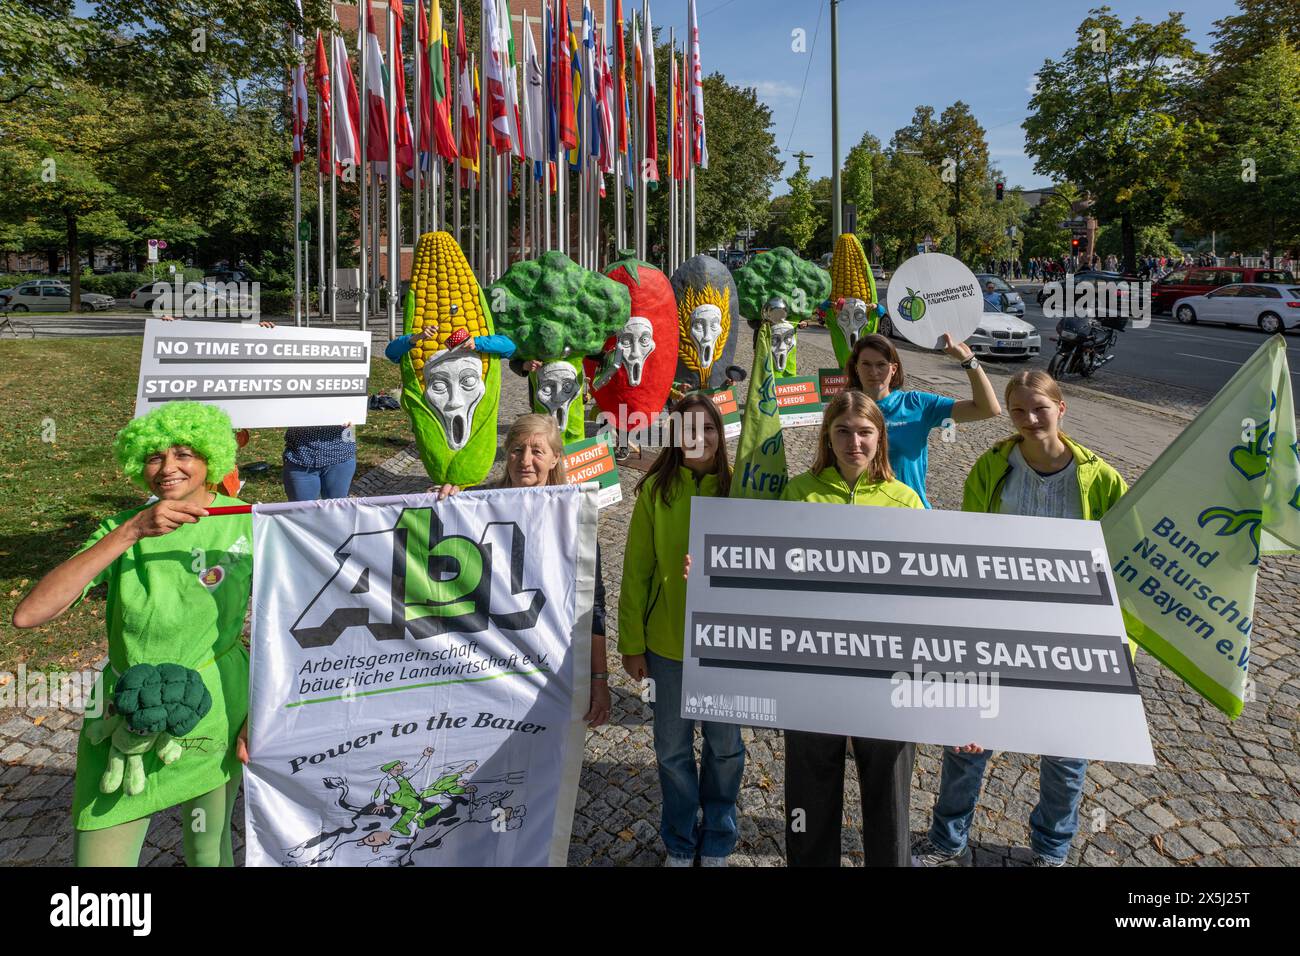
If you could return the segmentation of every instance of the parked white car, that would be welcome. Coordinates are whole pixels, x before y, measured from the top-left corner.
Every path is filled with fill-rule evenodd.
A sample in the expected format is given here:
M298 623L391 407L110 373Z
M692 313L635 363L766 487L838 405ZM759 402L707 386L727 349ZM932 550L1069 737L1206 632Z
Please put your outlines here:
M1291 284L1233 283L1218 288L1208 293L1178 299L1173 308L1174 317L1182 324L1194 324L1201 321L1239 325L1254 325L1269 335L1300 326L1300 285Z
M986 307L979 326L966 342L975 354L985 357L1007 357L1024 359L1039 354L1041 346L1041 336L1033 325L1008 313L994 312Z
M16 312L65 312L71 310L71 290L67 285L49 284L47 279L40 282L25 283L12 290L6 290L3 294L6 300L3 304L6 309ZM81 296L81 312L106 310L114 306L116 301L113 297L82 291Z
M181 292L181 303L173 305L170 311L180 317L186 303L198 302L197 291L200 287L204 293L201 301L203 315L195 317L218 316L234 313L247 314L255 310L256 304L251 294L243 291L238 283L205 279L200 283L192 281L185 283ZM162 280L155 280L141 286L132 291L129 301L132 307L143 309L153 309L154 301L161 295L174 296L175 284Z

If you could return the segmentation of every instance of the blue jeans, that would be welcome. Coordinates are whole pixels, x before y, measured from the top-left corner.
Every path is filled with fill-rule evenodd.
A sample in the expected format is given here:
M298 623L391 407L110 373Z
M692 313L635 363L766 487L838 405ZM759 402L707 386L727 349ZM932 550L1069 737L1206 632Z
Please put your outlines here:
M1030 817L1031 848L1034 853L1056 860L1063 860L1068 856L1071 843L1078 829L1078 814L1088 761L1082 759L1045 756L1040 756L1040 798ZM958 853L964 850L980 791L985 768L992 754L988 751L976 754L954 753L945 746L939 796L934 809L929 835L931 842L945 852Z
M700 721L703 739L702 760L697 768L694 752L694 720L681 718L682 663L646 651L647 666L653 683L653 736L663 800L660 834L670 856L693 859L697 856L726 857L734 850L738 837L737 804L743 773L745 755L740 726L709 721Z
M356 467L356 462L355 458L321 468L305 468L284 462L282 476L287 498L291 501L301 501L347 497Z

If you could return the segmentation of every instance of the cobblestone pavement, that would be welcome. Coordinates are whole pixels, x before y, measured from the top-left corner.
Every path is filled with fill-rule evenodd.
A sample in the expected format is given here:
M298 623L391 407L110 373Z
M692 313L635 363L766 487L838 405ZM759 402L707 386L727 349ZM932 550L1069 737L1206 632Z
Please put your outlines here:
M1145 653L1137 665L1157 760L1155 767L1093 763L1088 770L1079 834L1070 862L1085 865L1300 865L1300 718L1300 637L1300 560L1269 561L1260 573L1252 659L1256 698L1235 723L1228 720ZM569 860L576 865L659 865L663 855L657 834L659 797L647 705L611 656L613 711L610 724L589 734ZM0 711L0 865L66 864L72 851L69 812L78 715L63 707ZM1066 429L1115 465L1131 483L1166 446L1200 405L1193 401L1160 409L1068 387ZM1027 864L1028 818L1037 796L1037 760L1026 755L999 754L992 759L971 836L976 865ZM740 841L732 865L773 866L783 864L783 743L779 732L746 729L748 756L740 802ZM980 453L1009 429L1003 420L959 426L951 442L932 437L929 495L937 508L958 508L965 475ZM623 470L624 502L604 510L599 521L612 626L615 622L623 542L639 471ZM407 450L355 482L354 494L375 495L424 491L430 484L415 456ZM904 357L909 386L968 396L965 374L947 357L907 351ZM925 831L937 788L941 755L937 747L919 747L911 804L913 831ZM175 810L159 815L150 830L141 862L153 865L181 864L179 816ZM847 773L842 859L848 866L862 861L856 779L851 766ZM805 373L833 364L826 332L808 329L800 338L800 366ZM809 466L815 428L786 433L792 475ZM526 401L523 381L507 374L499 429L503 433ZM737 362L749 365L749 337L743 330ZM992 371L998 391L1013 366ZM236 811L237 860L242 826L242 804Z

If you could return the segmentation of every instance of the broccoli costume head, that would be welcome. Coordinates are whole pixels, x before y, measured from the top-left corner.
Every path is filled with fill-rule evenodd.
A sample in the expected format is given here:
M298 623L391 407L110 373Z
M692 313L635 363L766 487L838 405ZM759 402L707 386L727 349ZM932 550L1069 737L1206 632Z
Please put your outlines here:
M626 286L580 266L560 251L549 251L538 259L516 262L487 292L497 331L510 337L517 344L516 358L524 360L552 360L570 355L579 356L601 352L609 336L618 332L630 317L630 296Z
M141 487L148 487L143 475L145 461L150 455L177 446L187 446L204 459L207 465L209 481L216 482L233 469L236 461L237 448L229 416L216 406L193 402L169 402L144 416L133 420L117 434L114 446L114 452L126 476Z
M780 247L759 254L734 274L738 292L741 313L753 327L757 327L767 301L775 296L783 299L788 310L787 321L794 323L810 318L813 312L829 295L831 282L829 273L817 265L807 261L787 247Z
M138 664L131 667L118 679L114 692L114 706L132 732L142 735L165 733L177 738L187 735L211 709L212 698L197 671L175 664L165 663L160 665Z

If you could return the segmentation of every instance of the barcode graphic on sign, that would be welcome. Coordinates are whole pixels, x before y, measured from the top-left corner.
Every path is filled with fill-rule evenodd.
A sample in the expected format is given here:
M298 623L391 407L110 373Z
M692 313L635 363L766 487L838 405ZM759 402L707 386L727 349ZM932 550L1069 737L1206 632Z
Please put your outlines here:
M771 698L740 695L719 695L717 707L721 710L768 716L775 716L776 710L776 698Z

